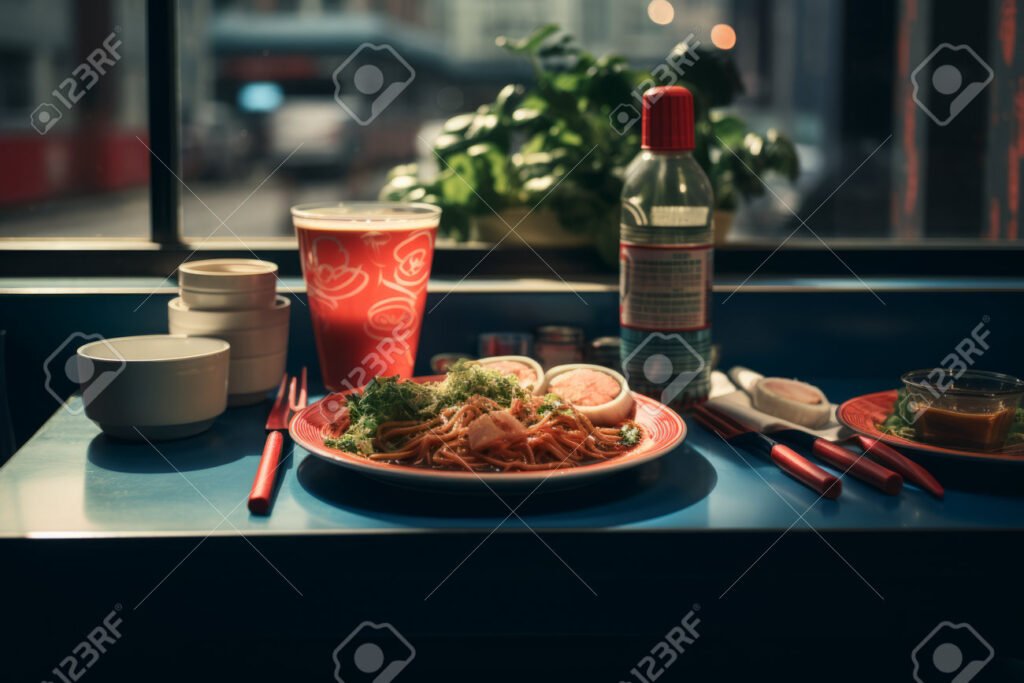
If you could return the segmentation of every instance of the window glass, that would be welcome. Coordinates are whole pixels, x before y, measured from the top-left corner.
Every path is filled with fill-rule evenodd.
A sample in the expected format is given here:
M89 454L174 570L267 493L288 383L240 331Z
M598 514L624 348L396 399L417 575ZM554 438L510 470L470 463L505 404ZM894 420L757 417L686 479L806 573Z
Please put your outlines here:
M193 238L290 236L288 205L308 201L376 198L385 186L395 195L415 181L414 198L445 193L444 200L467 215L450 229L462 238L499 239L504 228L488 229L490 206L511 223L546 197L531 221L550 234L549 205L564 224L567 204L613 206L616 186L607 165L547 192L561 178L586 149L620 148L609 102L593 102L587 123L557 139L501 119L501 91L508 84L525 84L512 98L528 97L537 82L529 55L495 45L497 36L521 37L554 22L595 58L620 54L637 79L691 84L698 93L704 161L716 188L717 228L729 244L769 244L853 240L888 243L943 239L990 240L1017 239L1020 154L1014 109L1021 51L1013 37L1023 19L1001 12L998 2L959 3L720 0L184 0L181 4L183 171L189 189L183 192L184 231ZM573 98L587 84L553 76L560 70L571 72L580 55L561 53L555 33L532 58ZM494 143L497 153L447 154L444 141ZM636 145L635 97L622 93L627 140ZM449 120L463 112L478 112L473 135ZM677 69L681 43L700 54L695 66ZM586 219L566 240L596 240ZM498 132L488 128L487 115L498 112ZM447 120L455 137L438 139ZM446 174L459 176L450 185L435 182ZM416 169L394 167L414 161Z
M141 237L149 235L149 173L146 88L145 3L128 0L0 0L0 209L0 237Z

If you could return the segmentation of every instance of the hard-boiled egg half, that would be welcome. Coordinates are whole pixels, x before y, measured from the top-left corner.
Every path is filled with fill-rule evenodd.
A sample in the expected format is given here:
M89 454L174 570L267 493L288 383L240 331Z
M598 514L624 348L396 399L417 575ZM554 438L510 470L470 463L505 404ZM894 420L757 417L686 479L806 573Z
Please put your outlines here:
M629 418L634 406L634 398L624 377L620 374L606 367L589 364L569 364L554 367L547 371L543 393L554 393L592 421L597 426L615 426Z

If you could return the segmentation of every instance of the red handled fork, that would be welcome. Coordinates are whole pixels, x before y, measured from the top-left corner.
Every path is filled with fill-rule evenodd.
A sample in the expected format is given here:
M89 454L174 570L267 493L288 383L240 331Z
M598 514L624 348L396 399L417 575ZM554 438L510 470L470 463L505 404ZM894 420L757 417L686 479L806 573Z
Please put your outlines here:
M298 381L300 385L297 393L297 378L284 374L265 426L268 433L252 488L248 500L248 507L251 513L257 515L267 515L270 511L271 501L276 481L276 474L280 464L285 432L288 428L290 414L305 408L308 399L307 384L307 369L303 367ZM284 392L287 385L287 398Z

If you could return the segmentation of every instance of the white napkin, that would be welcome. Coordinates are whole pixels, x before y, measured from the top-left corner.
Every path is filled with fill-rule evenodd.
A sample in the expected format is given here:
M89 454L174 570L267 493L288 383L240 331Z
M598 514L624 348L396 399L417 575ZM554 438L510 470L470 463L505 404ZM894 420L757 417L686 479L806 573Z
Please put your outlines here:
M735 379L745 387L750 387L764 376L745 368L737 366L729 370L728 376L720 371L713 371L711 375L711 388L708 403L716 408L749 426L761 431L770 425L774 428L792 428L811 433L831 441L841 438L840 431L848 431L837 420L835 416L836 404L831 404L832 411L828 425L820 429L814 430L779 418L763 412L753 407L748 393L738 388L729 377Z

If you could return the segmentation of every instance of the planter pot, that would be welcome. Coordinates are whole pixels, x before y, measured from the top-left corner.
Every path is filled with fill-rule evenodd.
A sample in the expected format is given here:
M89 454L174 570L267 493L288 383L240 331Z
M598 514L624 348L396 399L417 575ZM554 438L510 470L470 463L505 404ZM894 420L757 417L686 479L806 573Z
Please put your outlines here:
M571 247L590 246L594 244L594 236L584 233L573 233L564 228L553 211L542 208L531 211L529 207L511 207L500 211L500 218L492 214L477 216L475 220L473 239L490 242L501 242L502 247L521 247L522 243L515 235L508 236L510 225L532 247Z
M506 237L508 230L507 225L515 227L517 232L533 247L572 247L591 246L595 244L595 238L588 234L574 233L567 230L561 225L556 214L548 209L537 209L532 212L526 207L511 207L500 212L501 218L492 214L478 216L475 220L473 239L489 242L502 242L501 246L519 247L521 243L515 236ZM713 238L715 246L720 246L726 243L733 226L736 212L732 210L715 209L714 216Z
M728 235L732 228L735 217L735 211L716 209L714 213L713 224L713 242L716 247L726 244Z

